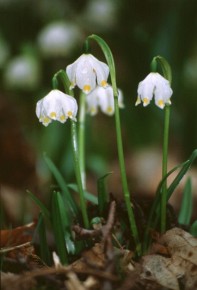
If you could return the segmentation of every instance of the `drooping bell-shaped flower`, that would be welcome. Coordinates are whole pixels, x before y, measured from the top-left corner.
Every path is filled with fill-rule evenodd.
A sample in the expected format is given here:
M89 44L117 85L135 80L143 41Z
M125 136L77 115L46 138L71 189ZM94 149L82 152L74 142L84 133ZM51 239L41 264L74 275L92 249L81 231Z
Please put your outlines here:
M165 104L171 104L171 103L170 99L173 92L170 86L170 84L168 80L163 77L158 73L152 72L145 79L139 83L137 93L138 91L138 97L135 105L139 105L142 101L144 107L148 105L153 98L153 96L155 100L155 104L160 108L163 109L165 106Z
M72 64L68 65L66 69L66 72L71 83L70 89L74 88L76 85L81 89L82 89L84 93L88 94L89 93L95 88L97 84L102 87L107 87L107 80L109 73L109 69L108 65L100 61L90 54L83 54Z
M76 121L76 116L78 108L78 106L76 100L72 96L65 94L62 92L56 89L54 89L47 95L42 99L37 102L36 109L36 114L39 120L44 126L48 126L53 120L56 120L62 123L65 123L68 118L72 119L72 120Z
M98 110L98 108L100 108L102 112L110 116L114 114L114 101L113 90L111 86L109 86L106 88L104 88L97 86L93 91L86 96L87 108L88 113L93 116L97 114ZM118 103L120 108L122 108L124 107L123 100L123 96L121 90L118 90L119 93L118 98Z

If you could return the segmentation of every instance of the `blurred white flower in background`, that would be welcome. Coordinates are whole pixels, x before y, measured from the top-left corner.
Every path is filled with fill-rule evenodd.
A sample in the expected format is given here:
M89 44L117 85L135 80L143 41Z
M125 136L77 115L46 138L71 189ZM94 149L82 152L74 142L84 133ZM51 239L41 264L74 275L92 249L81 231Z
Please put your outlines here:
M183 71L183 76L185 85L187 85L191 88L192 87L196 88L197 86L197 47L196 49L196 53L195 53L186 60Z
M92 29L97 32L104 31L105 31L114 27L116 23L117 19L117 13L119 9L120 1L112 0L92 0L90 1L89 1L83 15L82 16L82 20L84 20L83 24L92 30Z
M68 22L58 21L59 22L54 22L49 24L42 29L38 36L38 46L41 52L45 57L49 57L66 56L72 51L82 38L82 35L79 27L76 25Z
M98 108L100 108L102 112L110 116L114 114L114 101L113 90L111 86L104 88L97 86L91 93L86 96L87 108L88 113L93 116L97 114L98 110ZM118 104L120 108L124 108L123 99L123 95L121 90L118 90L119 95L118 96Z
M4 74L4 80L6 87L12 89L33 90L37 88L39 86L41 78L41 68L38 60L34 57L30 55L23 55L16 57L9 61L5 69Z

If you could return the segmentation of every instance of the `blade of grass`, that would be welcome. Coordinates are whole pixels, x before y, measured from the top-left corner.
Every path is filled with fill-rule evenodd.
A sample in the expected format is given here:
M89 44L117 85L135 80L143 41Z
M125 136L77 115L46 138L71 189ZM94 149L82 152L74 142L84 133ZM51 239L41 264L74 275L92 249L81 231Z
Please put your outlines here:
M30 197L34 202L40 209L43 214L48 221L50 221L50 213L46 206L31 192L28 190L26 191Z
M44 153L44 158L46 163L56 180L63 193L64 200L65 202L65 206L68 208L67 204L69 204L69 208L76 217L79 213L78 208L72 196L69 191L68 187L62 175L51 159L48 157L46 153Z
M197 157L197 149L195 149L188 160L176 166L171 170L167 173L167 174L161 181L157 189L154 201L149 214L147 225L144 236L144 240L143 251L144 253L146 251L150 241L149 238L149 232L151 227L155 227L158 222L160 212L159 209L159 205L161 193L161 189L164 181L175 171L179 168L182 167L181 169L167 190L167 200L169 200L169 199L183 177L187 172Z
M106 179L110 174L111 176L112 172L110 172L101 177L97 180L97 187L98 197L99 213L101 216L103 215L106 208L107 204L109 201L109 196L106 187Z
M185 225L189 225L190 223L192 212L192 189L191 178L188 178L183 191L183 195L181 204L181 208L178 216L178 220L179 224Z
M68 225L69 223L66 216L66 210L62 211L63 200L61 194L58 192L53 192L52 197L52 221L54 237L55 238L57 251L62 264L68 264L68 254L65 242L65 232L66 230L65 225Z
M183 167L177 175L176 177L169 187L168 186L167 193L167 199L168 201L174 191L175 189L178 185L183 177L187 172L190 168L192 164L195 160L197 157L197 149L195 149L192 153L189 159L188 160L188 161Z
M96 205L98 205L98 198L91 193L87 192L89 191L84 190L84 195L86 200ZM78 193L80 192L78 192L78 188L77 184L70 184L66 185L69 186L67 187Z
M190 229L190 233L195 237L197 237L197 220L195 220L191 226Z
M40 255L42 260L49 266L52 264L50 252L47 241L46 234L46 230L44 220L44 216L42 212L39 215L37 228L39 237L40 247Z

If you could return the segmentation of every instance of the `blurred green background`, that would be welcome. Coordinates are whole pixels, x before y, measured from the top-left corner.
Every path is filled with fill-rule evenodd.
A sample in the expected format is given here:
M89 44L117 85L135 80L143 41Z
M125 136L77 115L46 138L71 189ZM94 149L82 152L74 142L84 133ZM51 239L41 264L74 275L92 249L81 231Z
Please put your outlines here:
M56 164L69 182L73 180L73 172L72 157L70 153L70 137L69 124L64 125L54 122L46 128L39 123L35 113L36 102L51 90L51 78L57 70L63 69L81 55L84 40L89 35L93 33L102 37L109 45L113 53L116 65L118 85L124 93L125 108L121 112L124 146L126 158L140 149L152 147L159 148L162 143L163 119L163 111L157 108L153 103L146 108L141 106L135 107L136 95L138 83L150 72L150 62L155 55L163 55L171 65L173 77L172 84L173 91L172 102L170 132L170 150L179 156L181 161L186 159L197 146L197 4L196 0L178 0L132 1L126 0L54 0L0 0L0 73L1 77L0 108L0 127L1 133L0 144L1 172L0 177L2 185L23 189L29 188L40 194L42 186L49 182L51 177L47 167L43 160L42 153L46 152ZM88 140L86 146L87 168L90 175L97 177L111 170L110 164L117 161L117 154L115 140L114 119L100 114L93 118L87 117L87 136ZM92 44L92 53L101 60L105 60L97 45Z

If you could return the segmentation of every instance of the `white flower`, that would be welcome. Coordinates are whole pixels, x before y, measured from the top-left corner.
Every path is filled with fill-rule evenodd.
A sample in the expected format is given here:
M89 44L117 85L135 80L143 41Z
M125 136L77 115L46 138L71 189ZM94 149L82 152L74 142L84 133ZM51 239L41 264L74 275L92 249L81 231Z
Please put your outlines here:
M51 23L50 24L43 28L38 37L38 43L40 50L45 57L47 57L68 56L69 54L79 41L81 38L81 33L79 27L72 23L60 21L55 22Z
M76 100L71 96L67 95L56 89L52 90L49 94L39 101L37 102L36 109L36 114L39 119L39 121L45 126L49 126L47 125L53 121L51 120L56 120L62 123L65 123L68 118L70 118L76 121L76 116L78 108Z
M109 74L109 70L108 66L104 63L95 58L93 55L89 54L83 54L72 64L68 65L66 69L66 72L71 83L71 84L70 88L74 88L76 85L81 89L82 89L84 93L88 94L89 93L95 88L97 83L99 86L106 87L107 85L107 79Z
M16 89L27 90L31 91L38 87L40 82L41 76L41 69L40 64L37 59L33 56L25 55L21 55L14 58L9 61L4 72L4 79L6 86L12 89Z
M138 97L135 105L137 105L143 102L143 107L148 106L154 95L155 100L155 104L160 108L163 109L165 106L165 104L171 104L171 103L170 99L173 92L170 86L170 84L168 80L163 77L158 73L150 73L144 80L139 83L137 93L138 91Z
M106 114L110 116L114 114L114 101L113 90L111 86L109 86L106 88L104 88L97 86L91 93L86 96L86 98L88 109L88 113L93 116L93 115L97 114L98 110L98 107L100 107L101 111ZM118 99L119 107L122 108L124 107L123 100L123 96L121 91L119 90L117 91L119 92Z

